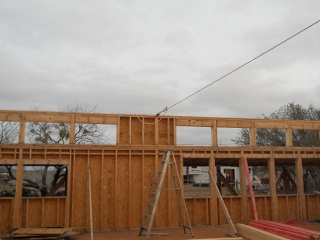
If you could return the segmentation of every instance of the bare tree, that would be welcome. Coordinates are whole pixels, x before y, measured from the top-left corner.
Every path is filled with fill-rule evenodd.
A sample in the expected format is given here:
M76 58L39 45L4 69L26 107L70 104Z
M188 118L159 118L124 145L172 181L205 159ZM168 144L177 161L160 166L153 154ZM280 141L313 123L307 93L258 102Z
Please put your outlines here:
M58 166L46 166L29 166L24 170L23 185L23 196L51 196L57 194L62 187L67 188L67 173L68 171L67 166L56 165ZM31 122L27 124L27 129L26 134L30 141L34 143L39 143L68 144L70 136L70 123ZM75 129L75 144L105 144L109 142L108 132L108 128L100 125L92 124L76 124ZM14 187L10 191L1 189L1 185L6 186L13 185L16 180L15 174L16 166L0 166L1 173L0 180L0 197L10 197L14 196ZM11 122L0 122L0 143L14 143L18 137L18 133L19 123ZM77 113L81 112L86 113L95 113L95 107L91 108L86 105L75 104L74 106L70 106L61 111L73 112ZM39 109L34 109L32 110L36 111ZM47 182L53 180L49 183Z
M16 122L12 122L0 121L0 143L12 143L16 141L18 137L19 124Z
M272 113L268 116L262 115L264 119L277 119L300 120L309 120L320 121L320 109L315 107L311 104L306 108L293 102L285 105L281 107L276 111ZM286 140L285 131L280 129L257 129L256 134L256 142L258 146L286 146ZM309 147L320 146L319 135L319 131L311 130L293 130L292 133L293 142L293 146L300 147ZM320 170L319 166L304 166L304 176L305 192L312 192L315 190L320 190ZM249 129L242 129L238 132L238 136L234 139L231 140L240 146L244 146L249 145L250 140L249 135Z
M70 124L66 123L56 123L38 122L34 122L27 125L27 135L31 142L36 143L47 143L62 144L69 143L70 133ZM105 144L109 142L108 131L107 127L104 127L100 125L92 124L83 124L79 123L81 124L76 124L75 130L75 134L74 138L75 140L75 144ZM63 111L78 113L82 112L85 113L94 113L96 108L90 108L85 105L76 104L73 106L69 106Z

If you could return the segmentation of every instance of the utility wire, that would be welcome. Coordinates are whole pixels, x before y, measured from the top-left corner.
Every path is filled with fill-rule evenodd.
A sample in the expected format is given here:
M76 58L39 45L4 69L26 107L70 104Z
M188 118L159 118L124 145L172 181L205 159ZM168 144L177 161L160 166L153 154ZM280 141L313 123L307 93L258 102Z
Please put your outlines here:
M308 29L320 22L320 19L315 22L296 33L290 37L284 40L273 47L260 54L254 58L247 62L241 65L235 69L226 74L212 82L193 93L186 97L182 99L176 103L168 107L166 107L155 115L158 116L162 113L165 112L191 97L202 91L215 83L216 83L228 76L247 65L269 52L283 44Z

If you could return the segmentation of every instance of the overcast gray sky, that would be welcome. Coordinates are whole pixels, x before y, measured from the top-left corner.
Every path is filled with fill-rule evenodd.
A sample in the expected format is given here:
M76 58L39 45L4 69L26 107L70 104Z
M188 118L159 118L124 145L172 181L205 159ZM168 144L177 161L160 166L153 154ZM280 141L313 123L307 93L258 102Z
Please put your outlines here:
M138 0L92 1L0 0L0 78L1 84L0 109L29 110L35 107L40 110L57 111L75 103L97 106L97 111L105 113L142 114L155 114L167 106L171 105L215 80L319 19L320 1L316 0L305 1L297 0L240 1L186 0ZM307 106L311 103L320 108L320 23L254 62L171 109L167 115L181 115L223 117L258 117L263 113L267 115L287 103L294 102Z

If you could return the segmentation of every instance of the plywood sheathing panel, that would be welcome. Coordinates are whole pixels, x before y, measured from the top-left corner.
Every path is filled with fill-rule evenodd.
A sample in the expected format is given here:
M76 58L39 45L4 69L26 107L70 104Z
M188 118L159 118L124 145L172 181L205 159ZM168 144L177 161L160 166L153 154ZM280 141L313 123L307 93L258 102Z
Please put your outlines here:
M101 187L102 171L101 173L102 165L102 155L100 154L98 155L89 155L89 166L90 170L91 186L92 209L92 217L94 229L101 229L101 200L102 194Z
M115 189L116 163L115 165L116 160L116 156L114 155L104 155L102 169L102 178L101 183L102 187L101 196L101 229L109 230L114 229L115 229Z
M162 119L159 121L158 122L158 144L161 145L173 145L174 143L174 135L173 130L174 128L172 119L168 118L169 119Z
M29 198L24 200L28 203L27 204L23 204L24 207L27 207L26 212L27 212L26 217L26 226L24 227L31 227L42 226L42 218L43 214L42 207L42 199L40 198Z
M194 214L194 225L197 226L204 226L208 224L207 219L208 209L207 202L207 198L196 198L193 203L195 208L196 214Z
M88 190L87 181L88 183L87 176L87 166L88 156L80 153L76 151L75 153L76 155L74 160L72 164L73 166L73 176L72 199L72 203L73 209L71 218L72 226L82 229L86 229L87 225L87 219L89 219Z
M116 211L115 219L116 229L128 229L129 227L129 171L130 173L129 164L129 156L123 155L117 155L116 168L116 181L115 185L116 189L116 196L115 194L116 203L115 207Z
M1 215L0 220L0 232L2 233L6 233L10 232L12 225L11 218L12 220L12 212L13 198L2 198L0 204L0 211Z
M153 152L152 155L144 155L144 160L143 158L144 163L143 168L144 175L143 176L143 204L143 209L142 213L144 216L146 209L149 199L150 193L152 192L152 188L155 180L155 173L156 169L155 158L155 152ZM142 218L140 222L142 223Z
M85 165L94 160L93 166L98 172L92 170L93 185L97 182L101 182L100 193L93 192L94 205L93 210L94 225L95 230L112 230L121 225L131 228L141 223L141 219L136 221L144 212L155 177L159 155L170 145L174 145L176 137L176 126L193 126L218 128L222 127L233 128L248 128L252 132L259 128L281 128L287 131L288 135L287 141L289 146L291 140L289 136L291 129L303 129L320 130L320 121L292 121L257 119L207 118L203 117L163 116L163 120L157 122L155 116L141 116L142 122L135 115L103 114L85 114L20 111L0 111L0 119L26 122L31 121L65 122L69 123L73 119L75 123L82 123L113 124L117 125L117 145L87 145L79 146L75 145L21 144L1 144L0 164L17 164L19 157L19 149L23 148L22 161L26 164L67 164L71 157L73 161L69 169L70 187L67 198L59 198L56 202L51 199L42 198L41 204L36 204L32 201L23 201L24 206L22 216L16 223L25 225L33 222L31 208L41 212L40 217L36 216L34 221L43 225L48 223L66 224L81 229L88 229L88 208L88 192ZM177 155L192 154L209 154L220 165L232 165L237 166L244 152L253 165L267 165L269 159L273 156L277 165L293 165L300 154L303 165L319 165L320 155L319 147L312 148L300 147L259 147L255 146L241 147L219 147L214 142L212 146L172 146ZM279 200L279 214L284 220L290 216L300 216L304 214L314 218L319 218L319 211L312 211L308 205L312 204L319 209L319 196L309 195L305 196L306 205L304 209L300 207L302 198L295 195L283 196L272 193L272 204L269 197L263 197L257 201L259 214L266 219L270 217L270 207ZM191 220L196 224L216 223L214 219L216 211L215 202L211 199L192 199L189 204L192 214ZM179 225L175 196L171 192L164 196L163 204L160 208L165 212L156 221L157 226L175 226ZM244 222L249 219L250 209L245 209L248 202L245 193L241 198L228 200L233 211L232 217L236 223L240 217ZM129 200L122 217L116 217L119 208L118 200L121 189L117 187L127 181L120 177L122 165L129 173L125 193ZM136 191L140 186L134 180L135 176L139 177L141 192L136 196ZM46 210L50 205L60 213L54 213L50 210ZM142 200L140 206L135 204L140 195ZM118 158L123 158L123 162L118 166ZM142 169L138 170L141 158ZM295 211L299 206L302 213ZM7 216L3 216L7 221L11 221ZM200 205L202 211L196 211ZM66 204L71 199L70 207ZM172 186L168 177L168 185ZM4 200L0 198L0 206ZM205 211L211 212L206 216ZM48 213L48 220L44 217ZM19 137L24 140L24 135ZM26 132L22 131L20 135Z
M169 164L166 171L166 175L164 179L162 187L163 189L161 192L155 217L155 227L159 227L161 226L168 227L168 202L169 192L171 192L175 195L174 191L166 190L165 189L165 188L169 188L168 181L168 176L170 176L170 168ZM159 157L158 155L157 168L157 170L159 166L163 156L161 154Z
M296 195L286 195L284 196L278 196L279 217L279 221L284 221L290 219L298 219L299 215L298 210L298 196Z
M119 138L118 143L121 144L131 144L130 141L130 118L128 117L120 117L120 122L118 126L119 130Z
M41 226L58 226L58 221L59 207L59 203L58 199L55 199L47 198L42 200L42 222Z
M143 143L143 119L141 119L137 117L138 118L131 118L131 144L134 145L142 145Z
M142 202L143 184L143 159L142 155L132 155L131 158L131 177L130 186L131 184L130 193L130 207L129 211L130 211L129 225L130 229L135 228L139 228L141 225L141 221L143 216L142 213L143 205L142 207L143 201Z
M319 218L320 206L319 196L315 195L306 195L306 209L307 219L317 219Z

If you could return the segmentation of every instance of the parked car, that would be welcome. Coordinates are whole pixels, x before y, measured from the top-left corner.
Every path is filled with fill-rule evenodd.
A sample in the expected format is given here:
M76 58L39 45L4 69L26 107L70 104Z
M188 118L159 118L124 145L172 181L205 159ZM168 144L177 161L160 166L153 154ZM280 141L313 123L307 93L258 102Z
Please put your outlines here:
M260 177L261 183L266 184L264 183L269 183L269 178L268 174L265 174L261 179Z

